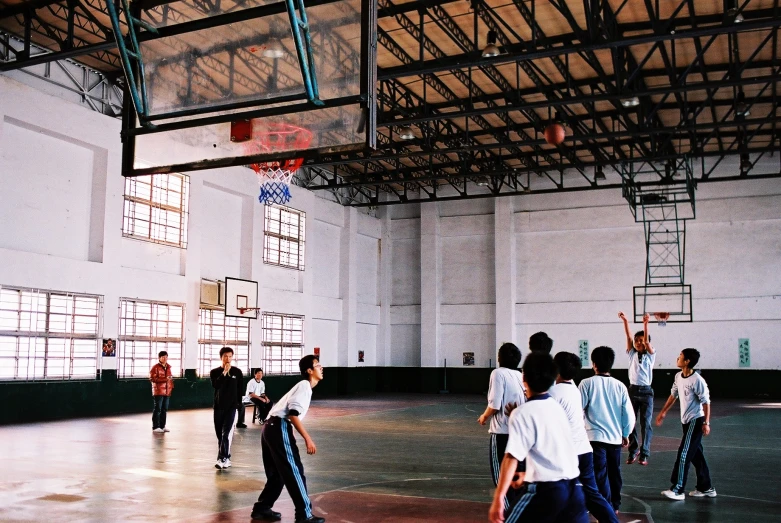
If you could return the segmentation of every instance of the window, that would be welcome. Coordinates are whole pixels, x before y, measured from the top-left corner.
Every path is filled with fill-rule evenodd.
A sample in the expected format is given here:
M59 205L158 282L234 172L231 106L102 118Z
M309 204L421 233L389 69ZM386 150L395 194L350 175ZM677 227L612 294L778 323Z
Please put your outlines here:
M201 309L199 321L199 357L198 368L200 376L208 376L211 370L221 365L219 352L222 347L229 346L234 350L232 365L237 367L244 372L249 372L249 319L243 318L226 317L222 310Z
M301 270L304 270L305 213L290 208L279 206L265 206L265 225L264 229L265 237L263 259L265 263Z
M158 362L158 353L163 350L168 351L168 362L172 367L175 375L183 375L181 370L184 324L184 305L171 303L132 300L122 298L120 302L120 322L118 342L118 375L124 378L147 378L152 366Z
M123 236L184 248L187 244L187 230L189 179L187 175L175 174L159 174L125 178Z
M6 287L0 287L0 380L33 380L96 379L99 348L99 330L102 298L99 296Z
M269 374L299 374L298 363L303 356L304 343L303 334L303 316L288 315L270 312L262 314L262 344L264 349L263 362L264 371Z

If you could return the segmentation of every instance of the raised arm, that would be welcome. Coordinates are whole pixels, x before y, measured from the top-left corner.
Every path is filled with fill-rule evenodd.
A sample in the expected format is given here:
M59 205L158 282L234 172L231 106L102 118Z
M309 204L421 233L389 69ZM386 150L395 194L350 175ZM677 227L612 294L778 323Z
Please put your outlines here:
M621 319L623 323L627 341L626 352L629 353L633 347L633 339L632 335L630 331L628 320L625 315L621 310L618 314L619 318Z
M655 352L649 341L649 330L648 326L650 317L649 313L645 313L643 317L643 327L644 337L643 341L647 351L650 354L654 354Z

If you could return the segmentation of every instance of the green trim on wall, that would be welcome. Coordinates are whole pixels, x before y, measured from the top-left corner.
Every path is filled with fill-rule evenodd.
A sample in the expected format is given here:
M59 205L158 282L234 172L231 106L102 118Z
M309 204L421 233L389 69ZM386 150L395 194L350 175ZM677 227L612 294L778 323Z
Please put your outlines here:
M97 381L0 382L0 424L20 423L133 413L152 412L151 384L145 379L118 379L116 371L104 370ZM444 389L445 370L440 368L385 367L330 367L325 370L325 378L312 393L315 399L371 393L438 393ZM713 399L781 399L781 370L713 370L705 369L701 373L708 383ZM176 379L170 405L171 410L211 407L213 391L209 380L196 377L195 370L185 370L185 377ZM486 394L491 368L447 368L447 389L450 394ZM300 376L265 376L264 380L269 396L276 401L296 383L300 380ZM667 398L677 369L655 369L654 374L654 390L657 398ZM628 384L626 369L615 369L613 376ZM594 374L589 370L583 369L578 380Z

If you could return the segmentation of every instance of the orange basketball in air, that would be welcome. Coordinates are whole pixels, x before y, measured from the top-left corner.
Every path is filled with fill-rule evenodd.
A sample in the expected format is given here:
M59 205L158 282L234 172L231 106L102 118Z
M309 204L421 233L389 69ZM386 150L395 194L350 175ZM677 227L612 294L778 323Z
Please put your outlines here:
M546 142L551 145L560 145L564 141L565 137L565 130L562 124L554 123L549 125L545 128L544 135Z

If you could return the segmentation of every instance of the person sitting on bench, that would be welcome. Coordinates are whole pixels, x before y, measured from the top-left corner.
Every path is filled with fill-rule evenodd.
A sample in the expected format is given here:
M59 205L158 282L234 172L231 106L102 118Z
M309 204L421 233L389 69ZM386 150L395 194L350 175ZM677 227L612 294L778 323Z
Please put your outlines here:
M265 385L262 380L263 374L262 368L257 368L254 372L254 378L249 380L247 386L245 395L242 399L243 405L255 405L258 411L258 418L262 424L273 406L273 402L265 395ZM245 414L245 408L239 408L237 428L247 428L244 422Z

